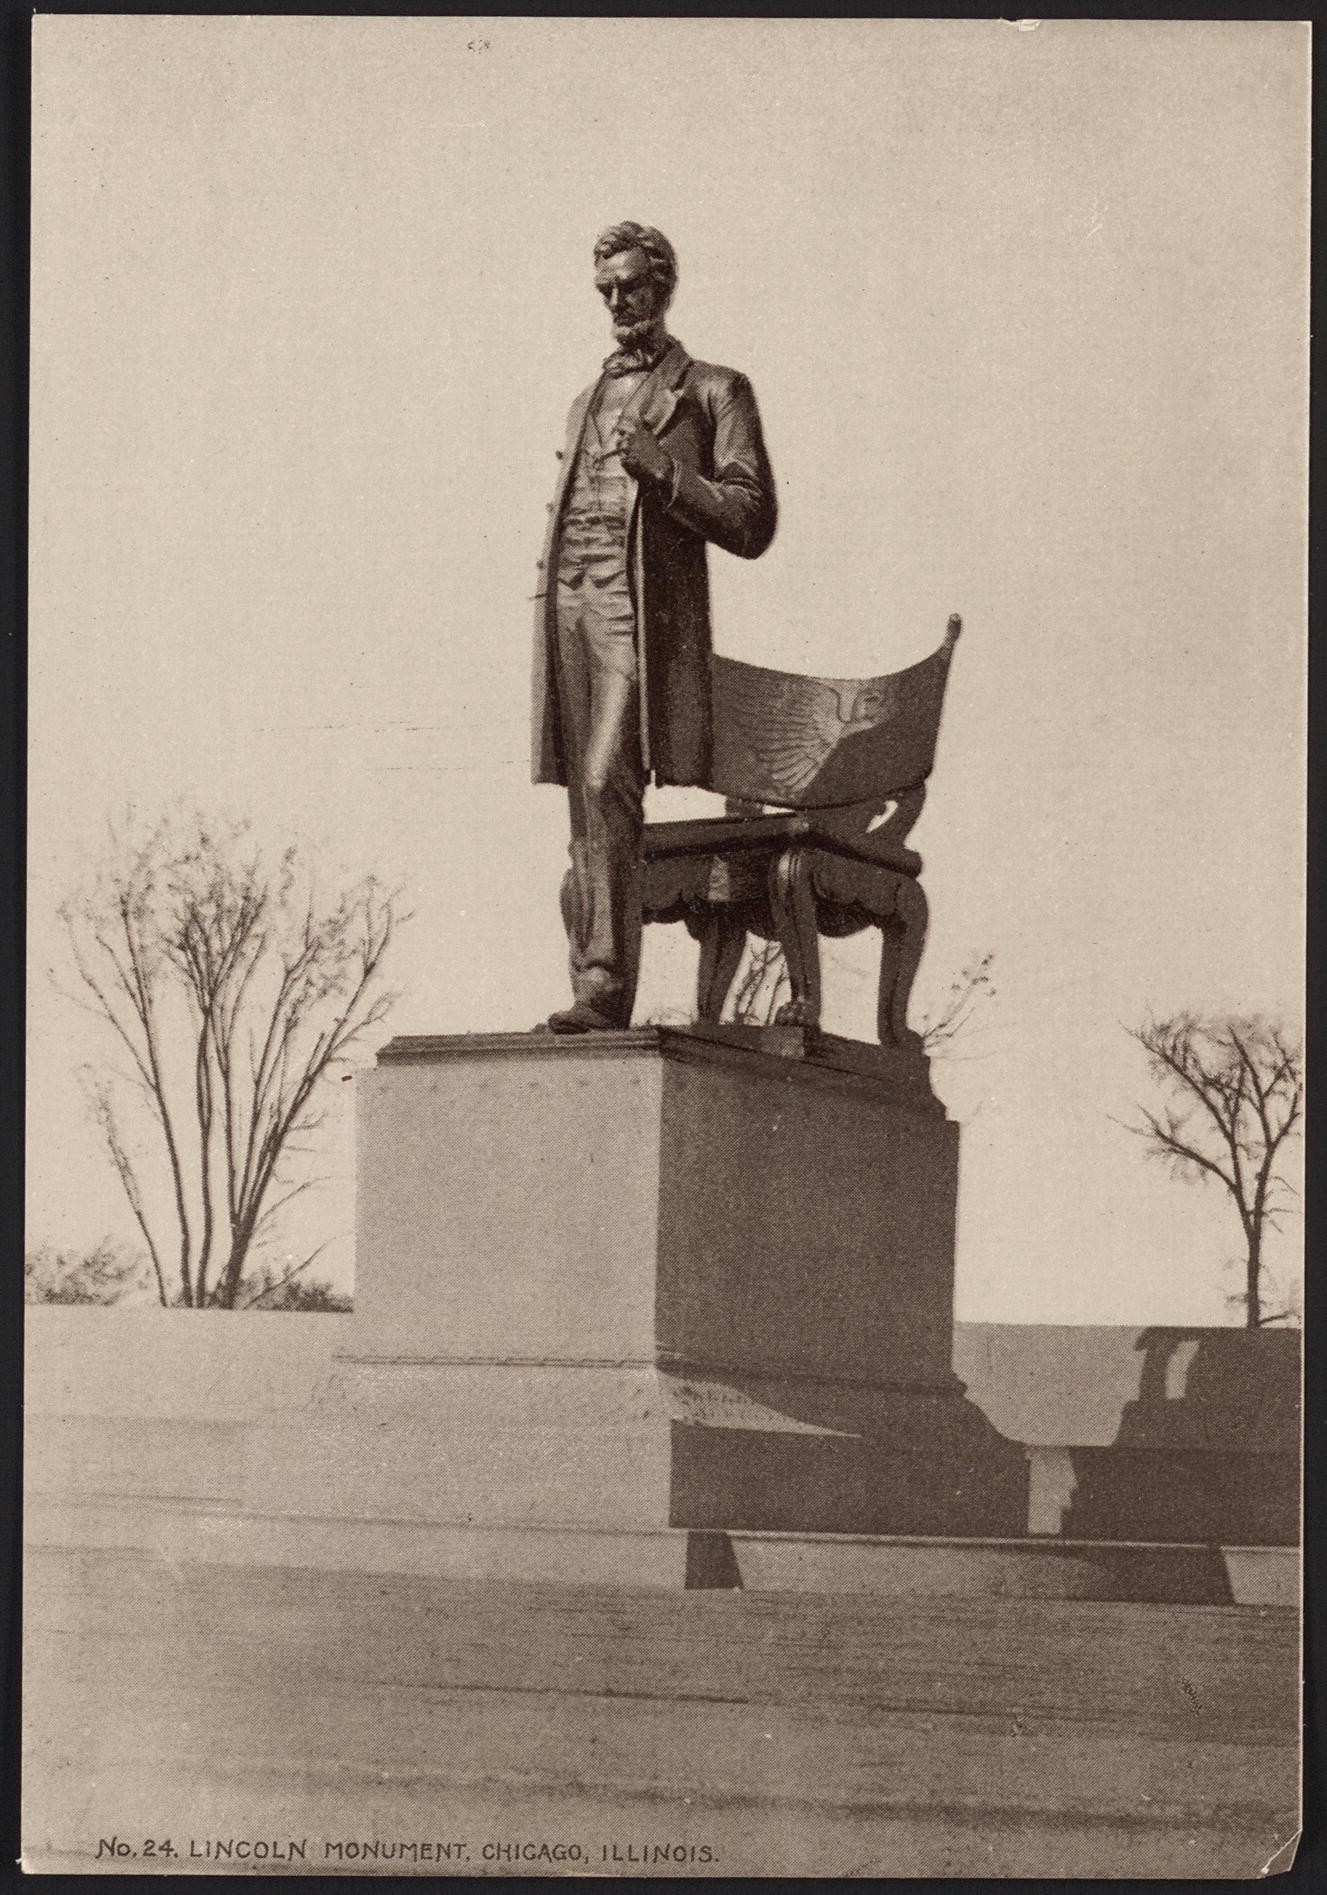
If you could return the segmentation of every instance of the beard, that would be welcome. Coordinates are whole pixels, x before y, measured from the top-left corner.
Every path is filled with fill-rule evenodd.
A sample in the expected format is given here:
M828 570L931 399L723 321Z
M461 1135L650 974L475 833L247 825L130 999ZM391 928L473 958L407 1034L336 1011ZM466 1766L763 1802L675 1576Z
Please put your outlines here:
M613 336L620 350L630 353L640 349L652 342L662 327L662 317L656 313L632 323L613 324Z

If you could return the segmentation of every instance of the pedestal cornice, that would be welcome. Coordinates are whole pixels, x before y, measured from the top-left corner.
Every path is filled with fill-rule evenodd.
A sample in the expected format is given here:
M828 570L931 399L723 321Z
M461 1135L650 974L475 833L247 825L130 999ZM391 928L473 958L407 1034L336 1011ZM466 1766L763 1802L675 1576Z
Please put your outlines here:
M802 1028L760 1027L695 1023L685 1026L645 1025L629 1029L570 1035L546 1031L400 1036L383 1045L377 1056L379 1066L419 1065L460 1060L521 1059L543 1061L655 1058L723 1065L788 1081L795 1073L797 1083L829 1083L870 1089L917 1112L942 1117L945 1110L930 1088L929 1062L918 1040L902 1047L886 1047Z

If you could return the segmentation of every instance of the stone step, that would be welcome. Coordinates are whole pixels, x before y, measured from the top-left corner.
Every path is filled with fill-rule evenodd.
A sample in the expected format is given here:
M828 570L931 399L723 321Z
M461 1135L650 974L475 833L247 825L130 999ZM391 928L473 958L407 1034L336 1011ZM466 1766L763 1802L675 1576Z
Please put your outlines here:
M1007 1598L1294 1606L1299 1600L1298 1549L1038 1539L966 1539L644 1528L615 1530L577 1526L501 1526L405 1519L265 1514L218 1502L175 1502L128 1495L62 1499L30 1495L24 1517L29 1547L127 1549L180 1561L571 1584L614 1584L641 1590L874 1595L882 1597Z

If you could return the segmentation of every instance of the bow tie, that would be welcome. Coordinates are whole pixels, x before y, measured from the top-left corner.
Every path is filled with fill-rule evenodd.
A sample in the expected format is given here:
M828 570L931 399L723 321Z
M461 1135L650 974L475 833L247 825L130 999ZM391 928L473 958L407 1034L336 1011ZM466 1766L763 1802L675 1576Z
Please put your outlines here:
M603 372L611 377L652 371L664 357L673 345L669 338L653 351L644 353L625 350L616 351L604 361Z

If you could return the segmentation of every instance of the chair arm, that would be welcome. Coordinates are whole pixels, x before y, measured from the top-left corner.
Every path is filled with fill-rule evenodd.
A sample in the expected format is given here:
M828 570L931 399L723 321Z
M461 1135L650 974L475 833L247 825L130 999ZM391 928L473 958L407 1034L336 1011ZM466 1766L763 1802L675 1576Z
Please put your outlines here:
M699 856L731 856L757 853L772 855L797 844L913 877L921 871L922 858L906 846L898 832L837 829L817 817L817 812L794 812L784 815L742 819L718 818L644 825L641 854L647 863Z
M810 836L815 818L800 811L787 814L749 818L720 817L668 823L652 823L644 825L642 845L646 861L669 856L696 855L770 850Z

